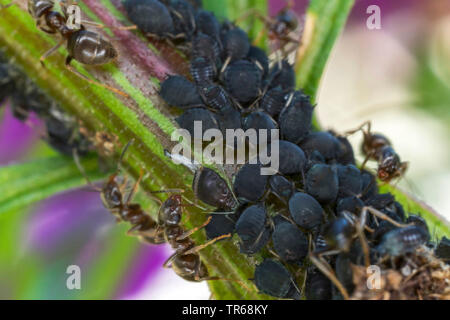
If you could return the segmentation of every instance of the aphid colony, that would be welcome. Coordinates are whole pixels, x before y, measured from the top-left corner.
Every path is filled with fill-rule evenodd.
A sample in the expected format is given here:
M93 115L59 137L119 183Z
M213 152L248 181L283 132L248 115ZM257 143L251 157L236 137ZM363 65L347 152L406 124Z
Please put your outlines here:
M9 99L13 116L22 121L27 121L31 112L43 120L45 127L42 137L51 146L60 153L71 156L73 151L76 150L78 154L83 155L92 149L92 143L85 135L81 134L79 125L75 119L64 112L57 102L51 99L40 89L16 66L5 58L0 50L0 108Z
M231 186L216 171L203 167L196 167L192 189L199 200L217 209L203 225L191 230L184 230L180 225L183 205L179 193L173 192L163 204L156 221L131 200L141 179L136 182L128 196L124 192L126 181L117 173L113 174L99 191L106 207L121 221L129 222L132 226L129 232L150 244L169 243L176 251L165 265L171 265L177 274L189 281L226 280L210 276L198 253L202 248L235 235L242 253L255 256L258 261L253 278L258 291L278 298L299 299L304 295L308 299L349 298L356 294L352 266L378 265L385 269L399 270L411 265L419 249L436 248L435 255L444 261L449 259L449 241L445 237L438 244L431 242L426 222L418 216L406 213L392 194L379 194L376 178L388 182L403 175L407 167L400 159L387 138L362 127L348 133L364 132L363 150L367 158L362 169L357 168L352 147L346 137L332 132L312 131L313 107L308 96L295 88L296 75L292 66L284 57L270 63L267 53L252 44L245 31L229 21L220 23L213 14L202 9L200 1L168 0L125 0L123 4L129 19L146 35L164 40L187 51L190 61L191 79L181 76L169 76L161 85L160 95L169 105L183 109L183 114L176 119L179 125L192 133L194 121L202 121L204 129L280 129L279 147L280 161L278 174L271 176L260 175L261 164L246 164L236 169ZM31 110L46 120L47 139L54 147L66 154L83 154L90 145L83 136L74 136L74 124L58 113L56 107L9 64L0 65L0 101L10 96L14 115L24 119ZM102 48L104 54L98 62L102 64L115 56L114 50L105 41L83 28L74 32L66 29L64 17L52 11L53 1L30 1L32 15L45 24L39 26L43 31L59 33L68 43L69 57L66 62L68 66L72 57L81 62L96 48ZM287 42L296 42L287 35L296 27L288 10L283 10L277 17L264 20L271 40L278 40L282 53ZM197 246L189 237L203 227L210 242ZM378 162L377 177L363 167L369 159ZM83 46L84 41L95 42L92 46Z
M264 176L260 174L261 164L245 164L234 173L232 189L217 172L203 166L196 170L192 189L198 199L218 210L210 215L211 221L205 228L208 239L236 233L241 252L248 255L263 256L263 261L256 265L254 281L259 291L279 298L298 299L303 295L308 299L349 299L355 290L351 265L369 266L373 264L393 269L404 267L418 248L437 247L432 241L424 219L412 214L407 215L392 194L379 194L376 178L387 183L402 176L406 170L407 163L402 162L386 137L371 132L369 123L366 131L363 126L344 135L328 132L312 131L313 107L308 96L295 89L295 71L286 59L274 61L271 67L265 51L251 45L246 32L228 21L220 24L214 15L185 1L127 0L125 4L130 20L137 24L142 31L150 35L175 41L189 47L192 81L182 76L169 76L161 85L160 95L169 105L183 109L183 114L176 119L179 125L193 134L194 121L202 121L203 130L214 128L223 132L227 129L279 129L281 137L279 144L280 163L278 175ZM356 165L353 149L346 136L362 130L364 137L363 151L367 158L360 170ZM147 11L150 16L157 7L160 19L141 21L136 7L139 3L139 10ZM378 162L377 177L363 167L369 159ZM444 238L437 248L449 247ZM302 270L304 283L296 282Z

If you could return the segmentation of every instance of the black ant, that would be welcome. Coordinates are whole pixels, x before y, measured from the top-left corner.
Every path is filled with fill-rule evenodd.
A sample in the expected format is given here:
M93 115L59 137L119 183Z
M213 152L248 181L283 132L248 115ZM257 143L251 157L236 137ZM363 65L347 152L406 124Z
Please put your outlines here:
M367 121L358 128L354 130L347 132L347 136L362 130L364 138L362 148L362 150L366 157L362 165L362 169L370 159L378 162L378 166L377 175L380 180L387 183L396 178L403 176L408 167L408 162L401 162L400 158L393 148L390 141L384 136L380 134L371 133L371 122ZM366 130L363 129L367 126Z
M125 153L133 141L132 139L125 147L120 155L118 170L113 174L109 178L102 188L95 187L90 181L86 175L79 161L78 154L74 151L74 158L77 165L87 180L89 185L95 190L100 192L104 205L111 213L117 217L118 221L125 221L130 223L132 227L128 232L128 234L140 236L143 241L152 244L161 244L167 242L176 252L164 263L164 267L171 267L177 275L186 280L196 282L218 280L235 281L246 287L241 281L209 276L207 269L199 256L198 252L220 240L231 237L231 234L222 235L215 238L204 244L198 246L189 238L190 236L210 223L212 216L205 223L189 231L185 231L180 225L182 219L183 207L181 194L182 190L165 190L152 192L153 194L158 193L173 193L162 205L158 214L158 221L155 221L151 216L144 212L140 205L135 203L130 203L133 197L143 176L142 172L124 201L124 190L127 184L126 178L120 181L118 173Z
M45 67L44 60L52 54L62 45L67 42L68 55L65 62L66 68L78 76L91 83L100 86L128 98L127 94L117 89L89 78L73 68L70 64L73 59L85 65L101 65L106 64L114 60L118 57L118 53L112 44L97 33L85 29L84 25L81 25L79 29L72 29L66 24L68 19L67 12L67 3L62 3L63 14L54 10L54 0L28 0L28 10L30 14L36 21L38 29L50 34L59 33L62 38L55 47L52 48L42 55L40 59L41 64ZM83 23L97 26L98 27L105 27L103 25L87 21L82 21ZM15 1L0 7L0 9L4 9L13 5Z
M296 15L292 10L294 6L294 0L288 0L286 7L279 12L275 17L268 17L255 10L251 10L238 19L239 22L245 19L250 15L254 15L264 23L265 27L257 36L253 43L259 43L265 32L267 32L269 40L277 43L280 50L284 51L288 44L293 43L298 45L300 41L289 35L297 29L298 25L298 19Z

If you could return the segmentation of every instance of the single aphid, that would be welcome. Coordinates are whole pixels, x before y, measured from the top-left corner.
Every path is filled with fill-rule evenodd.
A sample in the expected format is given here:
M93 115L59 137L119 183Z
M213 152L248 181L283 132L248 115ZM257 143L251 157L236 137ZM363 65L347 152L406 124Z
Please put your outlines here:
M287 175L302 174L304 171L307 162L306 157L302 149L296 145L287 141L282 140L278 141L279 145L279 153L275 156L279 157L279 167L278 172L283 175ZM266 151L271 157L271 150L272 146L270 144Z
M193 190L196 197L200 200L209 205L213 206L217 208L226 209L233 209L237 204L235 199L225 180L218 174L210 168L202 167L196 171L193 182Z
M351 196L359 196L362 191L362 185L361 172L356 166L352 165L337 165L337 171L339 183L339 187L338 196L340 198Z
M260 93L261 87L262 74L256 65L252 62L244 60L239 60L229 64L225 71L224 79L227 90L236 100L243 104L247 104L255 100Z
M303 139L299 145L304 150L307 155L311 155L313 151L318 151L324 157L326 161L337 159L341 151L340 147L340 143L338 139L328 132L312 132Z
M234 193L238 199L244 202L256 202L261 199L264 195L266 191L267 183L269 176L265 175L261 175L261 164L246 164L241 167L235 177L233 185Z
M272 259L265 259L262 263L256 266L254 277L254 281L256 286L260 292L270 295L274 297L289 299L300 299L300 293L293 277L287 269L279 262Z
M290 198L289 203L289 211L292 218L296 224L303 228L307 230L313 230L318 228L322 224L324 217L324 212L320 204L314 198L307 194L299 192L297 192Z
M312 123L312 118L314 107L311 105L310 98L299 91L296 91L292 99L286 105L281 112L278 119L281 137L285 140L297 144L307 137L311 129Z
M204 104L195 84L194 84L184 77L176 75L177 76L170 76L162 82L160 91L160 95L165 102L170 105L185 109L204 106Z
M267 243L270 239L271 230L267 223L267 213L263 204L257 204L246 208L240 216L236 224L235 229L236 234L240 237L240 251L245 254L254 254L260 251Z
M316 164L308 171L306 175L305 188L306 192L315 198L319 202L323 204L328 204L333 203L336 199L338 194L339 188L339 182L336 168L328 165L320 164Z
M197 139L202 139L205 132L210 129L219 129L219 125L217 120L214 114L208 110L204 108L193 108L188 110L187 110L181 115L176 119L176 121L180 127L180 128L188 130L192 138ZM201 122L202 128L201 137L195 137L195 122Z
M301 263L308 253L309 244L307 236L297 227L289 222L286 221L276 224L274 230L272 234L272 240L275 251L281 259L283 261L291 263Z
M280 175L272 175L269 179L270 192L280 199L282 202L287 203L294 193L295 187L294 183L284 177Z

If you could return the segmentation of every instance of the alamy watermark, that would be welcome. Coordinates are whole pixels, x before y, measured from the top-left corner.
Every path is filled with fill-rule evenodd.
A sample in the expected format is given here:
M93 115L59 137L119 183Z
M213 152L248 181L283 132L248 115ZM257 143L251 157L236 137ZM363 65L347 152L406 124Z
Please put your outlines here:
M367 8L366 13L370 15L367 19L366 24L367 28L370 30L377 30L381 29L382 25L381 24L381 10L379 6L377 5L371 5Z
M381 288L381 271L380 267L375 265L372 265L367 268L367 275L369 275L367 279L367 288L370 290L380 290Z
M67 267L66 272L69 275L66 280L66 286L68 290L81 290L81 269L79 266L75 265L71 265Z

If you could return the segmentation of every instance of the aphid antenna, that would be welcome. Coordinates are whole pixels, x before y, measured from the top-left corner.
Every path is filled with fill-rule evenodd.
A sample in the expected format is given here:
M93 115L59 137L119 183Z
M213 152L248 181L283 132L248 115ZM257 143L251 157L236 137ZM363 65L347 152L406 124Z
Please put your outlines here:
M206 214L215 215L230 215L236 213L233 211L229 211L231 212L206 212Z
M376 217L381 218L379 219L385 220L389 222L395 226L401 228L409 227L414 225L413 223L407 224L403 224L399 223L388 216L382 212L372 207L363 207L361 215L361 219L369 213L370 213Z

